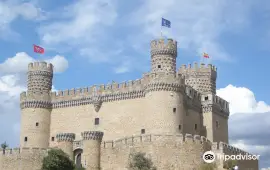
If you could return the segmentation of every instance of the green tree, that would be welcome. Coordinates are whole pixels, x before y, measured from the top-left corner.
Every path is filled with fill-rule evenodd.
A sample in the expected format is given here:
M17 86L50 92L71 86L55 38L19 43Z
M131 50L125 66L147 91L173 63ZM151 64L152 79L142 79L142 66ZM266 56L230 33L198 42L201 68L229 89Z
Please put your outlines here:
M145 153L137 152L139 153L131 154L130 155L131 159L129 164L129 168L132 170L157 170L157 168L153 166L153 163L151 159L145 157Z
M216 168L216 164L214 163L203 163L200 168L200 170L215 170Z
M236 164L237 166L238 161L237 163L237 160L228 160L224 162L224 164L223 168L228 169L232 169Z
M3 153L5 154L5 151L8 146L9 145L5 142L1 144L1 148L3 149Z
M76 168L73 170L85 170L85 168Z
M47 156L43 158L42 170L74 170L75 168L75 166L72 160L70 160L67 154L61 150L59 149L53 149L49 151Z

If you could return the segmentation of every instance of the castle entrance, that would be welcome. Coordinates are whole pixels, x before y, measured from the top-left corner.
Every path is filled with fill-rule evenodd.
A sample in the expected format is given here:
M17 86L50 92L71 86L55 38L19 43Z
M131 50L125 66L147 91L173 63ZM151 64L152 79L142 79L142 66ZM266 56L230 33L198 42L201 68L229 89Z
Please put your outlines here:
M76 149L74 152L75 157L74 161L75 159L75 164L77 168L81 168L82 166L81 158L82 154L82 149Z

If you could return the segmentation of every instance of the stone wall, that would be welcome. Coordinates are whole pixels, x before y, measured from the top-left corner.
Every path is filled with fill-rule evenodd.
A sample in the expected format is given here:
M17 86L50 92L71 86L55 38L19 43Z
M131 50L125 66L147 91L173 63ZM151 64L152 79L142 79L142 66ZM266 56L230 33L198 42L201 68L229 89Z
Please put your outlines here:
M161 170L187 170L198 169L202 162L202 154L206 151L211 149L211 142L204 137L201 137L197 135L193 136L187 133L184 137L182 134L176 135L160 135L150 134L146 135L135 136L127 138L123 138L115 141L106 141L102 143L101 148L101 166L102 170L115 170L126 169L128 165L129 157L130 153L142 152L146 153L148 157L150 157L156 167Z
M2 150L0 150L0 169L3 170L40 170L42 165L42 161L44 157L45 157L47 153L47 149L35 148L20 148L22 149L16 148L18 149L7 149L4 154Z

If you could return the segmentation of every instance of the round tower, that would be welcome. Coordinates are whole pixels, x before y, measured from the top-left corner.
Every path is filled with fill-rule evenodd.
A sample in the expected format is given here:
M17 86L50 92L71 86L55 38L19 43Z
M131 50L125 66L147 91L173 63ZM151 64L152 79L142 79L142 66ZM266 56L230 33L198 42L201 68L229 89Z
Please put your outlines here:
M171 39L168 39L166 43L164 39L161 39L157 40L153 40L151 43L151 72L153 73L157 73L161 72L166 73L170 73L175 74L176 72L176 67L177 47L177 42Z
M170 39L165 43L164 39L151 41L151 51L152 67L151 72L146 79L148 80L145 90L145 97L148 109L147 116L144 117L145 122L146 122L142 128L141 132L146 134L149 133L181 133L183 128L183 115L185 111L183 105L184 83L184 79L176 74L176 66L177 46L177 42L171 39Z
M28 64L28 85L27 92L21 93L21 99L20 103L21 107L21 126L20 143L20 147L32 147L49 148L50 123L52 105L50 95L51 90L52 86L53 72L53 65L45 62L37 62Z
M83 148L82 163L86 170L99 170L100 168L100 151L101 143L104 133L99 131L84 131L86 132L82 132L83 144Z
M58 144L58 148L62 149L70 158L72 160L74 159L73 150L73 142L75 139L75 134L73 133L60 133L56 135L56 137Z

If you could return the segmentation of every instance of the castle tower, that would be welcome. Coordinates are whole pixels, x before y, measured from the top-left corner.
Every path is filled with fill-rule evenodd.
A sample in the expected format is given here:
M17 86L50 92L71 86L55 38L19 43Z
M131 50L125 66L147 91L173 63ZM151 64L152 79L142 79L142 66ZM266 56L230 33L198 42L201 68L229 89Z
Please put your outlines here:
M217 71L216 67L209 64L206 66L202 63L199 67L197 63L195 63L193 67L192 67L190 63L188 66L184 65L182 65L178 71L178 73L182 74L185 78L185 80L186 84L192 87L196 90L202 94L207 94L209 93L216 94L216 87Z
M73 153L73 142L75 139L75 134L73 133L60 133L56 135L56 138L58 143L58 147L64 151L69 156L72 161L74 156Z
M165 43L164 39L160 39L151 41L151 50L152 68L150 73L145 78L149 82L145 88L145 95L146 103L147 108L151 114L147 114L144 118L144 123L141 128L141 133L149 134L150 133L164 133L162 134L171 133L181 133L183 125L183 115L185 111L183 105L184 83L184 79L180 76L176 75L176 66L177 46L177 42L171 39L170 39Z
M99 170L100 168L100 151L101 143L104 133L99 131L84 131L86 132L82 132L83 144L83 148L82 163L86 170Z
M20 143L20 147L33 147L48 148L49 144L50 126L51 111L52 107L50 93L52 87L53 71L53 65L45 62L36 62L28 64L28 87L27 92L21 93L21 98L20 102L21 108L21 128Z
M163 72L161 73L175 74L176 72L176 67L177 47L177 42L171 39L168 39L166 44L164 39L161 39L157 40L153 40L151 43L151 73L158 73Z

